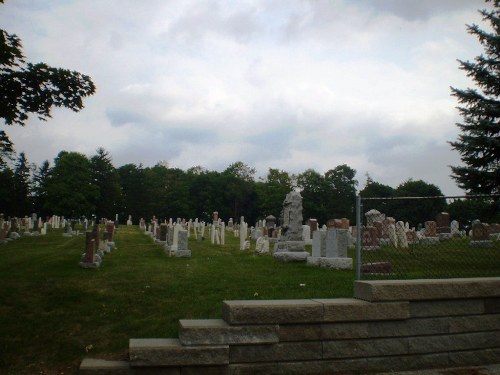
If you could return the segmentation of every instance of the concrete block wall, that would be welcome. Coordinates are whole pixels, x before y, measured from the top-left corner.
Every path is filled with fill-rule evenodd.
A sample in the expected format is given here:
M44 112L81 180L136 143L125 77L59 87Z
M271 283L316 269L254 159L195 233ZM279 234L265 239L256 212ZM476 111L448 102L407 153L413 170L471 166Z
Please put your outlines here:
M475 278L467 279L367 281L355 281L353 298L292 300L273 300L225 301L223 305L223 319L195 320L180 320L179 339L130 339L129 362L83 359L79 374L121 375L158 374L186 375L191 374L292 374L361 373L410 370L500 363L500 278Z

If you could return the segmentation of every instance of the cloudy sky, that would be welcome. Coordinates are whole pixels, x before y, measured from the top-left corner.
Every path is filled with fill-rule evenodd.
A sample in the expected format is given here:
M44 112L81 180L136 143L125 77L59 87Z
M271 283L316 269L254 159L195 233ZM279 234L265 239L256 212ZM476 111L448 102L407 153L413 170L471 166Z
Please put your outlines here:
M257 170L257 176L265 176L270 167L298 174L310 168L322 173L344 163L355 169L362 189L368 172L375 181L395 187L410 177L438 185L446 195L462 194L451 179L449 165L460 164L459 154L446 143L457 138L459 115L455 98L450 95L450 86L464 88L473 85L458 68L457 59L471 60L482 51L477 39L467 33L465 25L475 23L487 28L477 11L490 5L480 0L274 0L8 0L0 8L0 27L21 37L28 61L39 62L78 71L91 76L97 87L97 93L85 101L86 108L77 114L67 109L56 109L48 123L31 118L25 127L5 127L18 152L25 151L30 162L52 161L60 150L75 151L91 156L99 146L111 153L115 167L130 163L152 166L161 160L184 170L197 165L220 172L234 162L241 161Z

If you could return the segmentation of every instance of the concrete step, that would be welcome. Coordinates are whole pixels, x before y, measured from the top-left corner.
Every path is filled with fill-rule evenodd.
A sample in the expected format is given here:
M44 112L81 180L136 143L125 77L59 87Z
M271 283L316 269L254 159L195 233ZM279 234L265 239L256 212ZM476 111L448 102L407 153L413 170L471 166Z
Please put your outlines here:
M279 325L262 325L240 326L229 325L223 319L208 319L204 320L179 320L179 338L182 345L217 345L240 344L266 344L277 343L279 340Z
M143 366L148 367L175 366L223 365L229 364L229 345L223 345L189 346L183 346L179 339L165 339L153 338L151 339L130 339L129 344L129 354L131 367Z
M130 369L128 361L114 361L98 359L88 358L84 358L80 365L79 371L79 375L130 375Z

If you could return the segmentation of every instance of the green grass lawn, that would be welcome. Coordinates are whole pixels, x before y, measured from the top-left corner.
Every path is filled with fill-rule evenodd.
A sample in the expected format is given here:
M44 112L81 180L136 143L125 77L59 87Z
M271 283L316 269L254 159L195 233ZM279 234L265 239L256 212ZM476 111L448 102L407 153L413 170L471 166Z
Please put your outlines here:
M53 230L47 236L27 237L0 246L0 374L76 374L81 359L86 356L114 359L126 358L129 338L166 337L177 337L179 319L208 318L221 318L223 300L248 299L327 298L352 296L354 271L336 271L311 267L304 264L285 264L274 261L270 255L256 256L250 251L239 251L239 240L227 233L225 246L211 245L209 241L190 240L189 247L192 252L192 259L169 258L160 246L155 244L135 226L120 226L115 238L117 249L106 256L101 267L97 269L81 269L78 264L84 249L84 236L68 238L62 236L62 230Z
M342 271L311 267L304 264L285 264L274 261L270 255L256 256L250 251L239 251L239 240L228 232L225 246L213 245L207 240L189 242L192 258L170 258L165 254L162 246L154 244L151 238L141 233L137 226L120 226L115 238L117 249L106 256L101 267L97 269L81 269L78 264L85 247L83 235L67 238L62 236L62 230L52 230L47 236L27 237L0 246L0 374L75 374L84 356L111 359L126 359L129 338L177 337L179 319L221 318L223 300L250 299L287 299L352 297L354 271ZM405 250L385 247L375 252L364 252L362 262L391 261L394 273L387 278L500 276L500 242L490 249L470 248L466 240L453 240L430 246L416 246ZM354 257L354 250L349 250L349 256Z
M378 275L372 276L367 274L363 275L362 279L378 279L382 278L403 279L432 278L456 278L500 276L500 241L493 241L490 247L470 247L470 238L454 238L431 245L415 244L406 249L383 246L378 251L365 251L362 255L362 263L390 262L392 266L392 273L386 276Z

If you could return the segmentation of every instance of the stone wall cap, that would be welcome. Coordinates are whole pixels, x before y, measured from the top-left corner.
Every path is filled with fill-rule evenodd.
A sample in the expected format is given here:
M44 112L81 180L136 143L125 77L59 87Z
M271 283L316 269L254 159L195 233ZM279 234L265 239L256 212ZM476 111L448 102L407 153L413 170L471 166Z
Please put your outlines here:
M371 302L394 301L408 301L421 300L444 299L481 298L496 297L500 297L500 277L489 277L485 278L463 278L441 279L391 280L355 281L354 286L354 297Z

